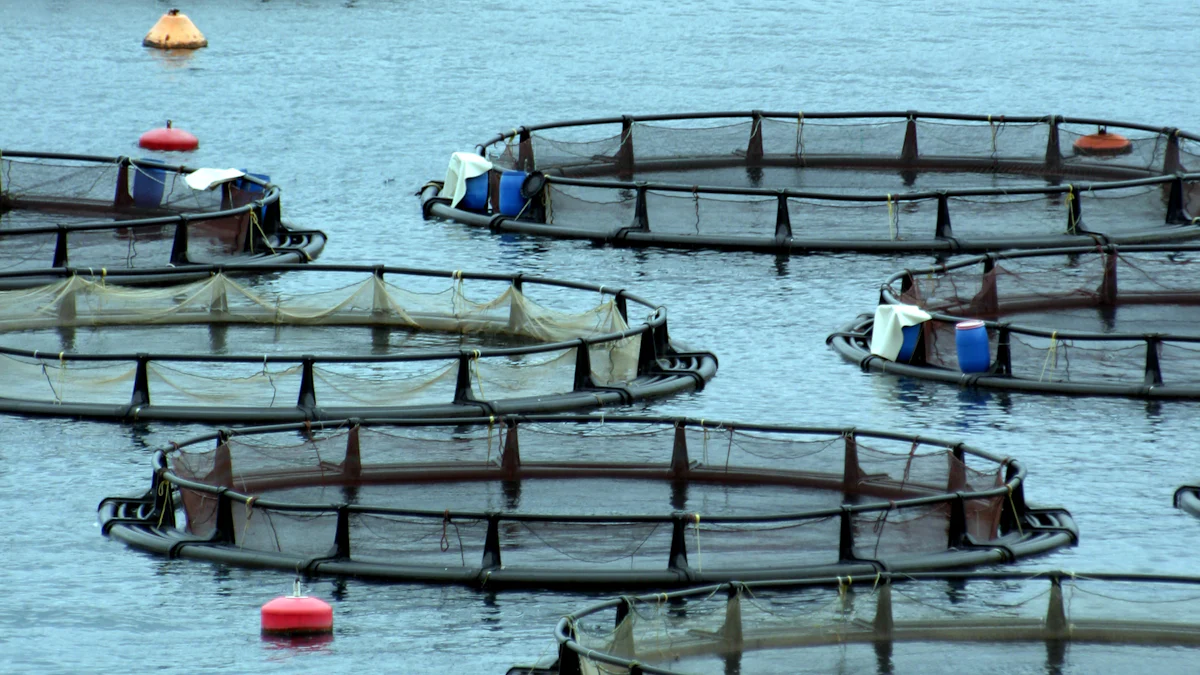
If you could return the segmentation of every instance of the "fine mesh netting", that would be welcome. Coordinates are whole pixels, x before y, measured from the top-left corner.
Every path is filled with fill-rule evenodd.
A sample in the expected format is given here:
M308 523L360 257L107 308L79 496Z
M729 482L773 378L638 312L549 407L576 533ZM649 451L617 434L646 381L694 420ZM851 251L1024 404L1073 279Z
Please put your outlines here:
M278 334L261 341L233 326L295 327L314 355L359 353L342 361L317 359L311 371L321 404L379 406L453 401L459 368L469 368L471 392L480 400L572 391L575 384L579 346L481 357L487 342L463 343L461 337L450 337L438 344L383 336L366 355L360 349L320 343L337 338L351 326L391 327L409 333L425 331L449 336L497 336L528 346L620 334L630 328L611 297L583 312L562 311L538 304L511 284L490 300L469 298L461 280L435 292L413 292L373 274L306 294L281 294L253 289L218 273L203 281L162 288L131 288L77 275L47 286L0 292L0 329L10 337L0 359L7 397L56 402L128 403L138 372L136 352L154 353L144 368L154 404L205 405L294 406L304 373L296 355L268 355L270 342L281 340ZM590 342L587 347L592 381L600 386L627 382L637 377L640 335ZM224 358L228 353L261 353L257 360ZM106 350L81 361L73 352L86 354L89 346ZM136 327L173 325L148 335ZM199 361L169 357L182 354L204 357ZM356 343L362 336L346 334L346 343ZM206 327L199 335L189 324ZM461 359L463 348L473 358ZM420 357L420 347L432 357ZM328 333L313 332L323 325Z
M953 653L954 673L965 663L1004 663L1009 669L1026 662L1055 673L1087 661L1086 643L1120 645L1138 655L1137 645L1154 646L1160 659L1172 646L1183 664L1194 658L1200 642L1200 626L1190 608L1200 596L1194 580L1118 580L1057 572L1040 578L1036 573L999 579L892 580L846 580L779 589L761 585L710 588L700 592L634 597L567 617L561 636L572 636L578 649L561 646L559 662L580 660L583 674L629 672L603 657L615 657L677 673L874 672L881 664L904 663L913 643L924 644L939 654ZM1030 653L1022 652L1020 644L1030 644Z
M226 183L214 190L194 190L185 182L185 174L176 168L141 165L119 158L83 160L0 156L0 236L5 244L0 251L0 271L46 268L66 263L55 256L68 256L70 264L77 267L157 267L187 259L217 262L243 253L249 239L258 239L274 229L265 222L266 212L260 209L243 209L266 194L258 184ZM185 227L187 238L176 243L177 223L138 225L135 221L185 213L191 216ZM243 210L221 218L205 215L231 209ZM65 232L23 232L35 228L65 228ZM108 223L112 226L99 229L79 229ZM70 250L58 248L64 240Z
M882 114L866 117L755 114L722 118L676 118L644 122L631 119L558 124L501 138L484 148L497 168L545 172L545 181L519 216L491 226L501 230L553 235L558 225L564 236L645 243L733 246L791 246L909 250L923 243L953 241L955 249L992 250L1009 246L1052 246L1057 238L1093 233L1124 243L1193 238L1193 230L1178 227L1200 212L1200 188L1192 177L1170 186L1167 177L1199 168L1194 139L1171 130L1151 131L1117 125L1073 123L1059 118L964 117ZM1125 143L1115 152L1093 152L1088 144L1105 133ZM433 213L455 217L454 213L433 204Z
M1095 382L1137 385L1146 381L1150 349L1163 382L1175 385L1200 385L1200 335L1194 329L1200 319L1200 298L1195 281L1196 266L1200 261L1195 251L1080 250L1066 255L1009 256L999 258L992 267L985 263L957 266L935 274L913 274L911 287L896 296L903 301L957 317L991 319L1011 324L1006 340L1012 376L1043 382ZM955 321L934 319L924 327L928 363L958 369ZM997 330L992 328L989 345L992 363L997 362L1001 342ZM1024 328L1037 329L1041 334L1029 334ZM1146 341L1149 336L1159 341L1152 346Z
M850 516L851 551L859 557L895 559L944 551L951 538L949 505L904 506L903 499L988 490L1002 485L1005 463L911 440L826 433L743 432L730 428L675 428L661 423L598 425L495 422L454 428L346 426L305 438L292 433L234 435L212 450L184 448L169 454L171 470L181 478L251 496L255 501L233 505L231 541L241 548L309 557L335 548L338 504L354 505L343 526L351 560L362 563L478 568L493 513L496 548L506 567L550 571L566 566L590 570L650 571L663 569L681 544L689 566L699 572L774 567L784 569L837 563L844 544L839 516L844 500L884 503L882 508ZM191 534L210 537L217 526L217 500L212 493L181 487L180 520ZM966 532L982 543L1000 536L1001 496L967 498L965 504ZM673 471L681 447L688 458L685 475Z

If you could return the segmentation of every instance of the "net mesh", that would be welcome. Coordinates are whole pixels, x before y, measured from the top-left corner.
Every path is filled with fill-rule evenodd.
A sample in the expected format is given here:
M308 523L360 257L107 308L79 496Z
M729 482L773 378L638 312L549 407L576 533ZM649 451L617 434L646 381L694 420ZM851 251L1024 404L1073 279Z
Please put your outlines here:
M1017 328L1008 334L1012 376L1044 382L1091 382L1141 384L1146 376L1148 346L1144 336L1160 336L1163 343L1156 354L1164 381L1174 384L1200 385L1200 364L1195 359L1200 343L1188 340L1199 336L1194 329L1200 319L1200 294L1195 290L1194 273L1198 260L1195 251L1141 252L1126 250L1110 253L1097 250L1069 254L1003 258L988 272L983 264L960 267L934 275L917 275L911 288L900 295L905 302L957 316L993 319L1052 332L1052 337L1023 334ZM925 324L924 333L929 349L927 359L930 364L958 369L955 322L935 320ZM1128 335L1112 339L1072 339L1069 331ZM994 328L989 339L991 362L995 362L1000 341Z
M239 324L285 326L375 325L452 334L507 336L530 344L566 341L622 332L629 328L612 298L583 312L557 310L533 301L511 285L490 300L471 300L460 281L438 292L422 293L405 290L376 276L305 295L281 295L255 290L220 274L202 281L165 288L129 288L77 276L47 286L0 292L0 330L19 337L21 331L57 330L61 337L74 328L180 324ZM202 363L152 359L146 370L155 404L294 406L302 375L299 364L221 361L225 341L205 339L213 358ZM6 395L39 401L128 402L138 369L129 357L90 361L73 360L53 338L36 332L18 341L42 345L30 354L0 353L0 371L8 384ZM454 398L456 377L463 361L457 355L433 360L320 363L313 368L325 404L392 405L450 401ZM546 352L468 359L473 392L479 399L562 393L574 389L577 347ZM640 335L588 345L594 383L607 386L632 381L637 375Z
M838 508L842 501L883 496L892 501L955 491L979 491L1002 485L1003 464L967 454L979 468L969 467L947 449L879 438L872 447L840 435L751 433L728 429L673 428L659 424L636 427L528 423L512 429L499 423L453 428L341 427L298 439L294 433L238 435L212 450L181 449L170 454L172 470L182 478L270 500L311 505L311 513L282 512L282 521L260 503L234 514L234 538L237 545L275 552L327 551L334 546L334 529L329 529L330 504L350 503L364 511L351 514L348 533L353 560L398 564L478 566L488 523L481 512L498 512L499 550L506 566L548 570L577 565L596 570L651 570L665 567L676 533L670 516L644 521L628 515L678 514L689 565L701 571L753 566L786 568L835 563L839 557L840 517L818 511ZM856 513L851 520L854 554L874 558L936 553L947 548L950 509L945 504ZM982 542L1000 535L1001 498L966 500L967 531ZM182 488L180 502L189 531L204 537L215 527L215 498ZM687 480L670 480L667 459L682 440L694 461ZM501 465L510 443L519 447L521 470L544 473L510 475ZM432 509L434 513L422 516L385 509ZM604 517L580 523L575 515Z
M1032 575L1025 579L915 582L817 586L786 591L745 587L730 596L726 591L682 597L631 598L623 620L617 624L613 607L570 618L569 627L580 647L675 672L722 674L732 672L830 672L854 663L873 671L877 665L876 622L880 615L891 618L892 647L902 653L904 643L918 641L955 651L957 661L977 652L995 665L1001 643L1030 642L1039 646L1041 666L1056 672L1073 661L1081 646L1046 652L1045 640L1157 646L1157 654L1167 645L1197 647L1200 643L1200 628L1186 609L1200 597L1200 590L1190 583L1103 580L1063 575L1060 589L1052 588L1050 580ZM585 653L581 655L584 673L627 672ZM1178 651L1186 659L1194 658L1194 649ZM953 642L973 642L972 649L948 644ZM864 644L866 653L855 653L854 644Z

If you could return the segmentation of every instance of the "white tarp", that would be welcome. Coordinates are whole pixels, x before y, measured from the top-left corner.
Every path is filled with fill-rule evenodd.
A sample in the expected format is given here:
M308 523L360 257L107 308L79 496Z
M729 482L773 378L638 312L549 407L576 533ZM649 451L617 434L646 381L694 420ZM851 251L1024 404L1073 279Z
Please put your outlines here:
M193 190L204 191L209 190L223 183L237 179L245 175L243 171L236 169L201 168L187 175L184 179Z
M871 353L895 361L902 347L904 338L902 330L904 327L916 325L929 320L931 316L920 308L912 305L879 305L876 310L872 332L871 347Z
M452 154L443 185L438 196L451 198L451 207L456 207L466 194L466 180L486 173L493 168L492 163L483 157L473 153L456 152Z

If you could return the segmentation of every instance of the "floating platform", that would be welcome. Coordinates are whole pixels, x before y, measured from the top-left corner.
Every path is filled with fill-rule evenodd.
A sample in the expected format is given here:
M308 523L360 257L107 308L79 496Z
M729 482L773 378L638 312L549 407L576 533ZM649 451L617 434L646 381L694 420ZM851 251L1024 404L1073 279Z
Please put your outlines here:
M1186 399L1200 399L1200 289L1194 270L1200 259L1200 244L1121 246L1110 245L1010 252L966 258L945 264L895 273L881 286L880 304L921 307L933 317L920 325L919 339L909 360L899 362L871 353L875 317L864 314L828 338L828 343L846 359L866 370L957 384L964 387L1060 394ZM956 325L969 320L981 320L986 332L985 368L964 373L957 350Z
M1059 508L1033 508L1024 501L1025 470L1020 463L960 443L864 429L771 426L664 417L526 415L452 420L371 421L360 420L228 430L197 437L155 452L151 489L141 497L105 499L98 508L104 534L159 555L325 575L496 588L531 587L586 591L598 588L673 587L722 581L845 575L871 577L883 571L913 571L1003 563L1074 544L1079 534L1069 513Z
M165 270L127 270L117 278L62 271L56 284L0 292L0 371L5 383L0 412L127 420L197 421L222 424L339 419L355 416L400 417L469 417L520 412L557 412L623 404L700 388L717 373L715 355L690 349L668 336L667 309L619 288L519 274L476 273L361 265L263 265L192 266L185 274L204 273L204 280L150 289L131 289L122 282L138 273L166 276ZM276 290L279 277L302 278L303 293L284 294ZM238 281L229 275L269 273L266 279Z
M0 288L11 287L17 277L21 283L37 283L37 278L23 273L36 269L75 267L112 271L140 268L175 268L163 278L178 279L188 266L232 263L249 264L307 263L320 255L326 242L325 232L293 228L281 218L280 188L250 173L207 190L195 190L184 180L194 169L145 159L4 150L0 155L0 271L21 273L0 281ZM138 283L155 283L155 275L137 275Z
M492 168L471 187L475 198L456 202L458 187L432 181L419 191L424 215L506 233L584 240L616 246L760 251L777 255L818 251L901 252L982 252L1014 248L1041 248L1100 243L1140 244L1193 239L1200 236L1200 172L1200 143L1200 136L1175 129L1094 119L909 112L810 113L749 111L612 117L522 126L484 141L476 149ZM1120 152L1096 152L1098 129L1121 141Z
M614 598L563 617L554 629L559 652L534 665L512 667L508 675L615 672L674 673L891 672L897 663L927 662L931 648L953 654L951 670L962 673L1003 664L1023 672L1105 672L1118 663L1130 667L1149 658L1168 671L1187 670L1200 649L1200 624L1192 611L1200 577L1144 574L1082 573L1054 570L1027 572L979 572L889 573L793 581L735 582L651 595Z

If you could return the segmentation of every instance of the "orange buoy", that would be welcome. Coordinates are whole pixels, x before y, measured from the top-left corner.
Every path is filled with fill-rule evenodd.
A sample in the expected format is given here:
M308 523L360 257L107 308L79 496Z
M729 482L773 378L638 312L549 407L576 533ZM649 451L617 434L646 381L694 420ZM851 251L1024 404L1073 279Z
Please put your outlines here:
M206 47L208 43L206 39L189 18L177 9L171 9L158 20L143 40L143 46L164 49L194 49Z
M1109 132L1104 128L1100 128L1098 133L1082 136L1073 143L1075 149L1079 154L1105 156L1111 156L1125 154L1132 151L1132 143L1124 136Z
M261 607L261 632L270 635L305 635L333 632L333 616L332 607L327 603L317 598L301 595L299 580L296 580L292 595L275 598Z
M169 119L165 128L153 129L142 134L139 139L139 146L146 149L164 151L189 151L197 149L200 143L196 136L186 131L172 127L172 123Z

